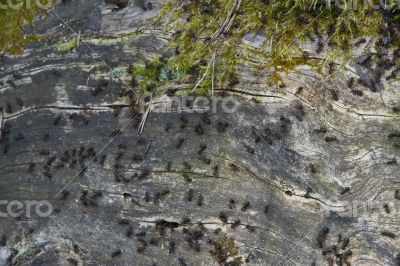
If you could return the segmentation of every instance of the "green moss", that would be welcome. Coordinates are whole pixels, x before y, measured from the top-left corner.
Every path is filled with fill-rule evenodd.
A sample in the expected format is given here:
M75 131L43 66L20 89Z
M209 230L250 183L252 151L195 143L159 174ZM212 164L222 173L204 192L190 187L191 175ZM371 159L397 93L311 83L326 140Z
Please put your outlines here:
M137 65L133 66L132 74L137 77L139 77L145 80L151 81L156 81L158 78L159 73L161 66L161 64L159 58L155 58L144 66L140 65Z
M218 263L222 265L241 265L243 262L242 258L239 254L239 247L237 246L232 238L224 237L214 243L214 247L210 252L214 260Z
M164 83L168 81L175 81L180 79L184 76L184 72L179 70L172 65L168 62L164 60L159 60L161 59L157 57L143 65L137 64L132 66L132 75L138 80L139 84L139 88L143 91L148 91L152 90L154 86L161 84L159 83Z
M27 24L31 24L35 16L45 13L45 11L37 6L36 1L28 1L32 5L30 6L27 5L28 2L24 0L14 0L11 2L15 6L20 6L21 3L21 8L12 8L7 4L9 0L0 0L1 7L0 10L0 52L9 52L15 54L21 52L24 46L27 42L34 41L38 40L37 36L30 34L26 34L24 31L24 26ZM40 2L44 5L51 2L49 0L43 0Z
M73 37L69 39L68 40L59 42L56 46L55 49L60 52L69 52L75 48L77 44L77 38L75 37Z
M269 77L279 85L281 76L301 64L309 64L321 69L321 64L313 65L304 55L300 44L313 39L317 48L317 42L323 36L327 36L328 40L322 40L325 46L330 43L328 54L322 64L326 66L331 62L340 59L345 62L353 56L351 46L357 38L368 36L377 41L379 37L380 27L385 24L385 12L370 7L364 8L360 2L358 9L351 9L348 5L339 8L333 5L325 6L331 1L319 0L272 0L268 1L252 0L242 0L235 17L230 23L224 23L231 15L237 1L233 0L219 0L211 1L207 0L189 1L171 0L163 8L159 18L164 17L167 21L165 31L176 31L170 45L179 52L171 61L175 68L185 71L196 69L197 77L201 77L213 53L217 53L216 77L216 84L221 88L234 84L237 77L238 68L245 62L257 61L257 68L262 69L268 66L273 70ZM243 36L249 32L262 33L268 38L258 50L243 43ZM210 87L211 73L199 88ZM390 11L395 22L399 11L396 7ZM217 34L221 28L226 30L221 34ZM220 27L227 24L231 27Z

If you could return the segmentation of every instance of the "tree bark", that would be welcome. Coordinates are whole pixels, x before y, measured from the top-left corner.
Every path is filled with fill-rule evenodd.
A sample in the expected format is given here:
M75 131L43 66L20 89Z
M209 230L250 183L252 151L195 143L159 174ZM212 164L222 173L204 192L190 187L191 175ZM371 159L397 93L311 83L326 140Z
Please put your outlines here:
M346 84L351 77L358 78L357 66L347 65L344 70L327 78L306 66L291 71L285 78L286 87L273 91L268 90L262 75L243 93L239 92L259 74L247 66L240 73L240 84L217 95L230 95L237 104L236 112L228 112L219 105L205 114L197 111L180 113L150 112L141 135L136 131L141 117L132 118L131 100L123 95L131 85L130 64L168 54L168 37L152 19L158 14L163 1L152 1L152 9L143 10L143 2L131 2L124 8L92 0L76 0L58 4L48 16L38 19L29 30L49 39L28 45L22 55L2 57L0 77L0 103L4 112L0 159L0 201L48 200L55 209L50 217L27 216L25 205L20 211L20 216L1 218L0 264L35 265L153 265L218 265L234 261L251 265L342 265L399 265L399 186L400 116L396 108L400 106L399 81L382 81L384 88L381 93L372 91L357 83L354 87L363 92L362 96L354 94ZM70 41L74 34L71 30L82 35L80 45L67 52L58 50L60 43ZM154 108L161 105L164 95L156 95L153 100ZM318 58L310 47L310 56ZM121 79L112 76L117 72Z

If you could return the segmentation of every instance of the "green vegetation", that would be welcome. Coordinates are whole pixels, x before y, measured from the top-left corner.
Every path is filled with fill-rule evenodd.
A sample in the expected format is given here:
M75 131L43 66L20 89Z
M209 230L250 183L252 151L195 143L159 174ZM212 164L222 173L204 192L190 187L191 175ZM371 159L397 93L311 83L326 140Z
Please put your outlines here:
M183 75L183 73L172 66L165 60L161 59L157 57L144 65L138 65L140 64L133 65L131 69L131 73L137 80L139 88L144 92L153 91L158 83L175 80L179 80Z
M71 37L70 39L63 41L58 42L55 48L56 48L57 51L62 52L69 52L75 48L76 48L78 39L77 37Z
M194 73L199 79L205 72L214 52L216 53L215 70L215 85L220 88L236 84L238 67L243 66L245 61L258 70L269 67L273 70L268 72L269 78L279 85L283 74L301 64L308 64L319 70L338 58L344 62L352 57L352 48L357 39L368 36L378 43L384 27L389 27L387 23L399 23L400 19L398 5L394 5L390 10L375 9L371 6L367 7L363 5L363 1L358 1L358 8L354 9L346 5L338 7L333 5L326 6L332 1L320 0L205 0L190 1L172 0L164 6L158 19L166 18L165 30L169 32L173 31L171 46L176 51L176 55L171 58L171 65L180 71ZM242 40L246 33L263 34L265 39L260 47L256 48L249 45ZM311 43L317 53L323 58L322 63L310 62L307 53L300 47L306 42ZM211 86L211 70L199 87L206 90ZM391 45L398 44L398 40L393 40ZM400 4L398 0L391 3Z
M238 84L238 73L241 67L251 67L259 71L269 66L268 78L279 86L283 75L297 66L306 64L313 67L318 71L327 66L333 61L345 62L352 57L353 45L359 38L369 36L378 44L384 29L399 27L400 19L399 0L386 1L388 5L397 4L386 10L363 6L364 1L358 0L357 10L345 5L338 7L326 0L171 0L163 8L158 19L165 18L165 32L173 31L171 45L176 54L167 61L157 58L144 65L135 65L131 70L143 91L151 90L159 83L180 80L188 76L195 77L199 80L204 77L197 88L198 93L206 94L211 87L213 72L215 87L221 89ZM44 14L45 10L39 8L34 0L13 0L14 6L23 3L22 8L0 8L0 52L19 53L27 42L38 40L37 36L24 33L24 26L31 23L36 15ZM76 46L76 37L57 43L55 49L60 52L68 52ZM319 62L313 61L302 48L306 42L313 47L323 60ZM253 47L243 38L246 34L265 36L259 47ZM392 39L388 45L400 45L399 39ZM215 72L210 67L215 52ZM2 7L7 6L7 0L0 0ZM52 0L41 0L42 6ZM392 36L400 36L397 30ZM341 0L341 4L350 1Z
M239 247L237 246L232 238L224 237L219 240L214 242L214 246L212 250L210 250L211 255L215 261L221 265L239 265L243 264L243 260L241 256L239 256Z
M11 1L13 4L14 8L8 7L8 0L0 0L0 37L0 53L2 52L19 53L27 42L37 40L37 36L30 34L25 34L23 26L27 23L31 24L35 16L45 12L45 10L41 9L37 6L36 1L16 0ZM51 0L41 0L42 5L45 5L46 3L50 3ZM21 6L21 8L15 8L15 7ZM28 2L30 5L29 7Z

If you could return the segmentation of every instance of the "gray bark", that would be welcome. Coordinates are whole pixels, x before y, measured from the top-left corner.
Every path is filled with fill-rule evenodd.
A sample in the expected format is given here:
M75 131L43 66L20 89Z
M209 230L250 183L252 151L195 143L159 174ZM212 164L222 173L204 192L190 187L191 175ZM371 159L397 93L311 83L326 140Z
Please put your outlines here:
M238 254L229 254L227 261L241 257L244 264L255 265L329 265L330 260L339 265L341 259L353 265L399 265L399 240L399 183L400 115L393 108L400 106L399 81L382 81L383 92L374 92L357 83L355 87L363 92L363 96L354 95L345 83L352 77L357 77L358 70L349 64L345 69L327 79L305 66L289 73L285 78L286 87L276 91L266 90L263 75L244 93L239 94L243 87L256 77L257 72L247 68L241 71L241 84L227 91L240 103L236 112L208 112L209 124L201 113L149 113L142 135L137 133L138 118L128 124L132 117L129 98L120 96L131 79L127 72L129 64L167 53L168 36L151 20L159 11L162 1L152 1L153 9L144 11L140 3L132 2L124 9L95 0L75 0L56 5L54 10L75 32L81 31L83 42L70 52L56 51L57 43L74 35L54 14L36 20L31 31L51 36L47 41L31 44L18 56L3 56L1 64L0 104L4 112L0 159L0 200L47 200L56 208L51 217L27 217L25 208L20 217L0 218L0 233L4 236L0 250L0 261L21 265L68 265L75 262L81 265L179 265L179 257L189 265L219 265L214 252L227 236L238 249ZM79 159L87 165L94 154L98 155L79 176ZM115 78L110 82L110 68L122 73L122 81ZM204 134L195 133L196 124L201 124ZM198 151L202 142L208 146L200 156ZM118 129L123 131L105 148ZM338 101L333 100L332 89L338 93ZM119 256L111 257L114 250L122 250ZM228 124L224 131L218 126L220 122ZM52 156L56 158L46 170L46 165ZM158 94L154 99L155 106L161 103ZM64 187L68 194L55 195ZM175 242L175 251L169 251L171 242ZM303 86L303 92L295 94L299 86ZM128 220L130 225L120 224L122 219ZM189 190L193 190L193 199L188 198ZM310 56L317 57L310 46ZM180 138L184 139L182 145L177 145ZM148 244L143 251L143 240ZM130 226L133 233L127 236ZM235 228L235 220L241 221Z

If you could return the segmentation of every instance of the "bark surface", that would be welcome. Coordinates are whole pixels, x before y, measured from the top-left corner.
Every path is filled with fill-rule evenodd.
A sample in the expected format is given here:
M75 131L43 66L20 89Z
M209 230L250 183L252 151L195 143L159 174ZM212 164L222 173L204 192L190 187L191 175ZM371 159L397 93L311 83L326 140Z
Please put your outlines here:
M285 78L286 87L276 92L264 91L263 74L244 94L239 92L256 77L258 72L245 68L241 72L239 85L224 92L237 100L238 108L234 113L224 112L219 105L216 112L149 113L142 133L138 134L139 117L133 118L129 98L123 95L131 85L129 64L167 54L168 36L153 21L163 1L152 1L152 8L144 11L141 2L130 1L127 7L119 7L96 0L73 0L56 5L50 15L36 20L31 30L35 33L50 36L47 40L29 45L21 56L1 56L0 89L0 104L4 112L0 159L0 200L48 200L55 207L51 217L27 217L25 208L21 208L19 217L1 218L0 264L33 265L178 265L218 265L235 261L251 265L343 265L400 265L399 206L400 201L399 182L400 120L400 82L382 80L383 92L373 92L357 83L354 87L363 92L362 96L352 93L346 83L352 77L365 79L369 72L358 65L353 65L327 79L305 66L290 72ZM81 33L82 39L79 46L68 52L57 51L60 42L68 42L74 35L71 30ZM153 100L154 106L159 106L164 95L156 95ZM121 75L121 80L109 77L114 73ZM82 165L88 167L79 174Z

